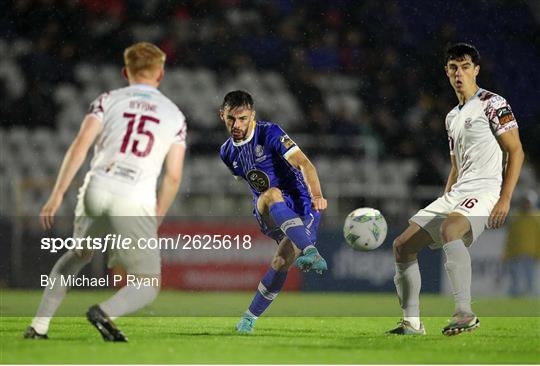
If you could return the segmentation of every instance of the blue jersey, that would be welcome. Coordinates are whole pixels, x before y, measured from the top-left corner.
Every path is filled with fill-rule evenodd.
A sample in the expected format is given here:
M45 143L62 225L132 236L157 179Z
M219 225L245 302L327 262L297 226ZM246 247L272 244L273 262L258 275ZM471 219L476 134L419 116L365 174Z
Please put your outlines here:
M312 211L311 206L311 198L302 173L287 161L287 157L300 149L276 123L257 121L252 133L246 140L236 143L231 137L222 145L220 153L222 160L229 168L234 176L243 178L248 182L253 194L255 208L257 200L261 193L272 187L280 189L287 203L298 215L303 216L309 215Z

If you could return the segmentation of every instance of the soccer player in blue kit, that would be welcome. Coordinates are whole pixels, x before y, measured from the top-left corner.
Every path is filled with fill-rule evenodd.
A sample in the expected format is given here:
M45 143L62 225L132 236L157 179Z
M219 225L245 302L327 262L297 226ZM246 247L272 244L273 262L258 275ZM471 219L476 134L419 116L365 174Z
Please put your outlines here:
M220 111L220 117L227 127L230 137L222 146L219 154L236 179L243 179L248 182L253 194L254 214L261 228L262 232L278 242L278 247L270 268L259 283L257 291L248 309L243 315L236 328L239 333L252 333L255 322L277 296L285 282L288 270L293 263L302 271L314 271L320 274L327 269L327 264L315 247L317 230L320 218L320 210L326 209L328 203L322 194L316 169L302 151L277 124L255 120L254 101L249 93L242 91L232 91L225 96Z

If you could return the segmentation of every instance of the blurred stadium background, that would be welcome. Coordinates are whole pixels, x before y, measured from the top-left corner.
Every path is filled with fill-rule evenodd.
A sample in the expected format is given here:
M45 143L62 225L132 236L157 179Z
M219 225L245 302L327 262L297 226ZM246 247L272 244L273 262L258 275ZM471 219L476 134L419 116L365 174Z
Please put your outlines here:
M164 287L194 290L253 290L273 253L274 244L259 234L251 214L251 200L244 184L235 182L219 159L218 149L228 136L216 115L224 93L239 87L253 93L259 118L279 122L315 163L329 204L320 233L320 248L330 260L331 272L322 277L294 275L289 278L289 290L393 291L391 241L405 225L409 216L441 193L449 167L447 140L443 120L457 101L443 71L443 51L451 42L464 41L475 44L483 57L479 85L507 97L517 117L527 159L515 197L517 202L527 191L539 191L540 137L540 72L540 5L536 0L459 1L447 2L393 0L331 1L249 1L233 0L197 1L126 0L97 1L15 0L0 3L0 236L1 287L37 287L40 273L47 273L56 256L40 251L37 216L48 195L65 151L75 135L89 103L103 91L124 86L121 74L123 48L137 41L153 41L167 53L166 77L161 89L187 114L189 147L182 188L161 233L229 233L239 227L255 236L254 251L224 255L164 251ZM505 229L486 232L472 250L474 277L473 291L478 295L504 295L508 290L508 276L502 257L506 234ZM362 206L378 207L389 221L389 237L381 249L371 253L354 253L343 244L339 228L347 212ZM421 261L426 291L438 293L449 291L439 252L426 251ZM66 197L60 214L67 219L64 225L58 225L55 234L65 236L71 232L71 218L82 173ZM98 274L104 271L103 259L99 257L88 271ZM227 224L232 216L240 225Z

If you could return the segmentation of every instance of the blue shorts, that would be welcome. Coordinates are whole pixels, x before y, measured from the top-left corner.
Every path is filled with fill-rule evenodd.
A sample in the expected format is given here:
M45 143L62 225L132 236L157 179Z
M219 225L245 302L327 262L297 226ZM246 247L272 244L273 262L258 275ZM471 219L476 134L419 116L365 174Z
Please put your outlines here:
M276 226L270 216L269 216L264 219L257 209L256 207L254 210L254 214L259 224L261 230L264 234L278 242L278 245L285 236L285 234L278 225ZM310 210L308 214L300 217L309 233L310 240L315 244L317 239L317 232L320 221L320 212L314 210Z

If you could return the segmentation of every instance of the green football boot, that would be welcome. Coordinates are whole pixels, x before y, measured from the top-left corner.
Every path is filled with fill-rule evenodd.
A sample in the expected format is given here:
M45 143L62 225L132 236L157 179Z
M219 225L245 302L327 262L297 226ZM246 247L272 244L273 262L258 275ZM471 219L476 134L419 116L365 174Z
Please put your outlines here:
M254 330L254 326L257 319L247 314L244 314L241 318L236 327L237 332L243 334L252 334Z
M23 335L23 338L26 339L48 339L48 338L47 334L41 334L36 331L32 326L29 326L25 331Z
M426 335L426 332L423 323L420 323L420 328L418 329L414 328L408 321L402 319L399 323L398 321L398 325L397 327L386 332L386 334L407 335Z
M442 334L446 336L450 336L457 335L464 332L470 332L479 327L481 323L474 313L455 313L449 321L449 324L442 329Z
M328 269L327 263L324 258L320 255L318 251L315 247L311 247L306 250L304 254L298 257L295 262L296 267L305 272L314 271L319 274L321 274Z

